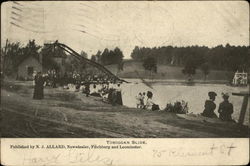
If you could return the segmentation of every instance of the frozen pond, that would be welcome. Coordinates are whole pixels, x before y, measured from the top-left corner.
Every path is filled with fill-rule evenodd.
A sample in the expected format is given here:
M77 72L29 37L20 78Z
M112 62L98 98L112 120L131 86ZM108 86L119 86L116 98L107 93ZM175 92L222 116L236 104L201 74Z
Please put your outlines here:
M217 93L217 96L215 102L217 107L215 112L218 116L218 109L219 103L223 101L221 94L222 92L226 92L230 94L229 101L233 104L234 108L233 118L238 122L241 106L243 101L243 97L239 96L233 96L232 94L233 92L237 93L243 91L248 91L249 87L233 87L221 84L197 84L193 86L181 85L172 85L161 83L152 83L151 85L153 89L147 86L139 80L132 80L128 80L132 83L126 83L122 84L123 102L124 105L130 107L136 107L136 101L135 96L140 92L147 92L148 90L152 91L154 95L153 100L159 105L161 109L164 109L167 103L171 102L172 103L176 101L184 100L184 101L188 102L189 112L190 113L192 112L196 114L203 112L205 100L208 99L208 92L213 91ZM246 114L244 124L249 124L249 102Z

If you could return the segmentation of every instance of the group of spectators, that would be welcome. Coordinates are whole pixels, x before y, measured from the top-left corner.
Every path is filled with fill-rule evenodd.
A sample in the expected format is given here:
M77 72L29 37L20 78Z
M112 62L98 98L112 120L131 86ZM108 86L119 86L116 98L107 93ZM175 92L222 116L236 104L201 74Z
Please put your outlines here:
M155 111L156 110L160 110L159 105L154 102L153 97L153 93L150 91L146 91L148 92L139 92L139 93L136 97L136 107L139 108L149 110ZM179 113L180 114L184 114L188 113L188 106L187 102L186 102L182 100L181 102L177 101L174 104L168 103L164 111L171 112Z
M116 80L112 77L108 76L108 75L103 73L93 74L79 73L75 71L73 72L65 73L63 77L60 78L59 83L60 85L73 84L79 85L85 82L94 83L100 83L113 82Z
M113 105L123 105L122 96L121 82L115 82L97 83L92 83L86 82L80 86L76 86L75 89L75 91L79 91L87 95L85 96L87 97L92 96L101 97L103 102L111 103Z
M76 71L72 72L65 72L63 76L56 71L55 69L50 69L52 70L49 70L45 73L42 74L45 84L45 86L50 86L54 88L55 88L58 86L64 86L69 84L73 84L79 86L87 82L91 83L95 83L100 84L98 83L116 82L116 79L103 73L92 74L88 74L80 73ZM36 70L33 74L33 77L34 79L37 74ZM40 72L39 72L40 74L42 73Z
M122 98L121 83L119 82L108 82L104 83L94 82L83 82L80 84L68 84L63 86L64 89L68 89L72 91L79 92L80 92L86 95L86 97L93 96L97 97L101 97L103 102L111 103L113 105L123 105Z
M229 94L227 93L222 93L223 102L220 103L218 108L219 118L215 113L216 105L214 102L216 98L217 94L214 92L210 92L208 93L209 99L205 101L204 110L201 114L202 116L207 117L214 118L218 118L224 121L228 121L235 122L232 118L233 110L233 104L229 102ZM156 110L160 110L158 105L154 102L153 101L153 93L150 91L146 92L140 92L136 97L136 107L141 109L152 110L152 111ZM181 101L176 101L174 104L168 103L165 108L164 111L171 112L179 114L187 114L188 112L188 103L183 100Z
M168 112L171 112L179 114L187 114L188 112L188 103L183 100L179 101L174 102L174 104L170 103L167 104L165 109L164 110Z
M155 111L156 110L160 110L158 103L157 105L153 100L153 93L150 91L146 91L148 92L140 92L136 97L136 107L139 108L149 110Z
M121 86L120 86L122 82L119 81L114 78L108 76L95 74L93 75L86 75L84 76L76 72L70 73L65 73L65 75L61 78L60 78L58 73L54 70L48 70L47 73L42 74L41 72L34 72L34 85L35 85L33 98L36 99L42 99L43 97L43 90L44 86L50 86L54 88L58 87L56 86L61 86L65 89L69 89L75 91L80 91L85 94L86 94L86 97L93 96L101 97L104 102L107 102L112 104L113 105L123 105L122 98Z

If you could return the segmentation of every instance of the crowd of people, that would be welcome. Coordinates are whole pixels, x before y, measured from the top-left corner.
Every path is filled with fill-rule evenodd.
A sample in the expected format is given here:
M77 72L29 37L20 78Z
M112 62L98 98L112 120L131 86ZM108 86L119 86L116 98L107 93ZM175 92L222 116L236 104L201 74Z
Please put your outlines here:
M80 73L76 71L70 72L65 72L64 75L59 74L55 69L50 69L52 70L49 70L45 73L42 74L45 84L45 86L50 86L54 88L55 88L58 86L64 86L69 84L73 84L79 86L87 82L92 83L98 83L98 84L110 82L116 82L116 79L111 76L108 75L103 73L89 74L91 73ZM34 71L33 76L34 79L36 75L38 74L36 73L38 72ZM40 71L39 73L41 73Z
M101 97L103 102L111 103L113 105L123 105L122 98L121 82L114 82L98 83L94 83L84 82L86 83L79 85L81 86L75 86L75 91L79 91L87 95L85 96L87 97L92 96ZM74 90L74 85L71 87L73 87L72 90ZM67 86L66 88L68 88Z
M58 84L62 85L73 84L80 85L85 82L94 83L101 83L112 82L116 81L113 77L106 75L108 74L101 73L97 73L93 74L89 73L80 73L76 71L72 72L65 72L65 74L58 80Z
M107 76L105 80L99 78L95 75L90 77L84 77L88 79L81 79L80 74L74 73L70 76L65 76L64 79L71 77L73 81L68 81L61 84L58 81L58 75L55 70L50 70L45 74L40 73L42 72L35 73L34 78L34 92L33 99L42 99L44 96L43 92L44 86L52 86L53 88L57 87L57 84L63 85L63 89L70 89L76 91L80 91L86 95L86 97L93 96L101 97L103 102L107 102L113 105L123 105L122 98L122 94L121 83L114 79L109 80ZM146 92L140 92L136 97L136 107L142 109L150 110L154 111L156 110L160 110L159 105L154 102L153 98L153 94L150 90ZM235 121L232 119L233 109L233 104L229 102L229 93L222 93L223 102L220 103L218 108L219 118L224 121ZM214 92L208 92L209 99L205 101L204 110L201 114L202 116L207 117L214 118L218 118L214 111L215 111L216 107L215 101L217 94ZM172 112L180 114L184 114L188 113L188 103L184 101L178 101L173 104L168 103L164 111Z
M33 98L36 99L43 99L44 96L43 93L44 86L50 86L54 88L58 87L56 86L61 86L65 89L69 89L73 91L80 91L85 94L86 94L86 97L93 96L101 97L104 102L107 102L112 104L113 105L123 105L122 98L121 86L121 81L116 80L115 78L111 78L107 76L103 76L99 77L101 75L94 74L96 75L88 75L83 78L79 73L75 72L74 72L70 74L65 73L65 75L61 78L60 78L58 73L54 70L48 70L47 73L42 74L41 72L34 72L34 93Z

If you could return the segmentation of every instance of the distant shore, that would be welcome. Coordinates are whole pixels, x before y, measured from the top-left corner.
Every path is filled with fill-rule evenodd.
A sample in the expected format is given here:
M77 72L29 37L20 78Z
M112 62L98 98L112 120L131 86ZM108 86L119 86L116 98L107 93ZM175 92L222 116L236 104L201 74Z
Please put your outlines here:
M141 78L121 78L129 82L144 82L142 81L144 80L145 82L150 83L154 83L158 84L158 83L170 85L184 85L191 84L189 85L194 84L223 84L230 85L230 82L227 80L195 80L188 82L190 81L185 80L169 79L143 79L143 80Z

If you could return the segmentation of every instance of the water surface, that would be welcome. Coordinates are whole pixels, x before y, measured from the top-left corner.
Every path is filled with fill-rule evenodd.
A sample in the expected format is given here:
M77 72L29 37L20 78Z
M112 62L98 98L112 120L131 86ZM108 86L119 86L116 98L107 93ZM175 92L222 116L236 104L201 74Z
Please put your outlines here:
M153 98L155 103L159 104L160 108L163 109L165 108L166 104L170 102L173 103L176 101L184 100L184 101L188 102L189 112L190 113L192 112L196 114L201 113L204 109L204 104L206 99L208 99L208 92L213 91L217 93L217 96L215 102L217 107L215 112L218 116L218 108L219 104L223 101L221 94L222 92L226 92L230 94L229 101L233 104L234 108L233 119L238 120L243 100L243 97L237 96L232 95L232 93L236 93L249 90L249 87L235 87L229 86L222 84L196 84L192 86L178 84L174 85L171 82L171 85L164 83L149 83L153 87L151 88L146 85L139 80L134 79L130 79L130 83L126 83L122 84L123 98L123 102L125 106L132 107L136 107L136 101L135 97L139 92L143 92L152 91L154 95ZM249 103L248 106L245 118L244 124L249 124Z

